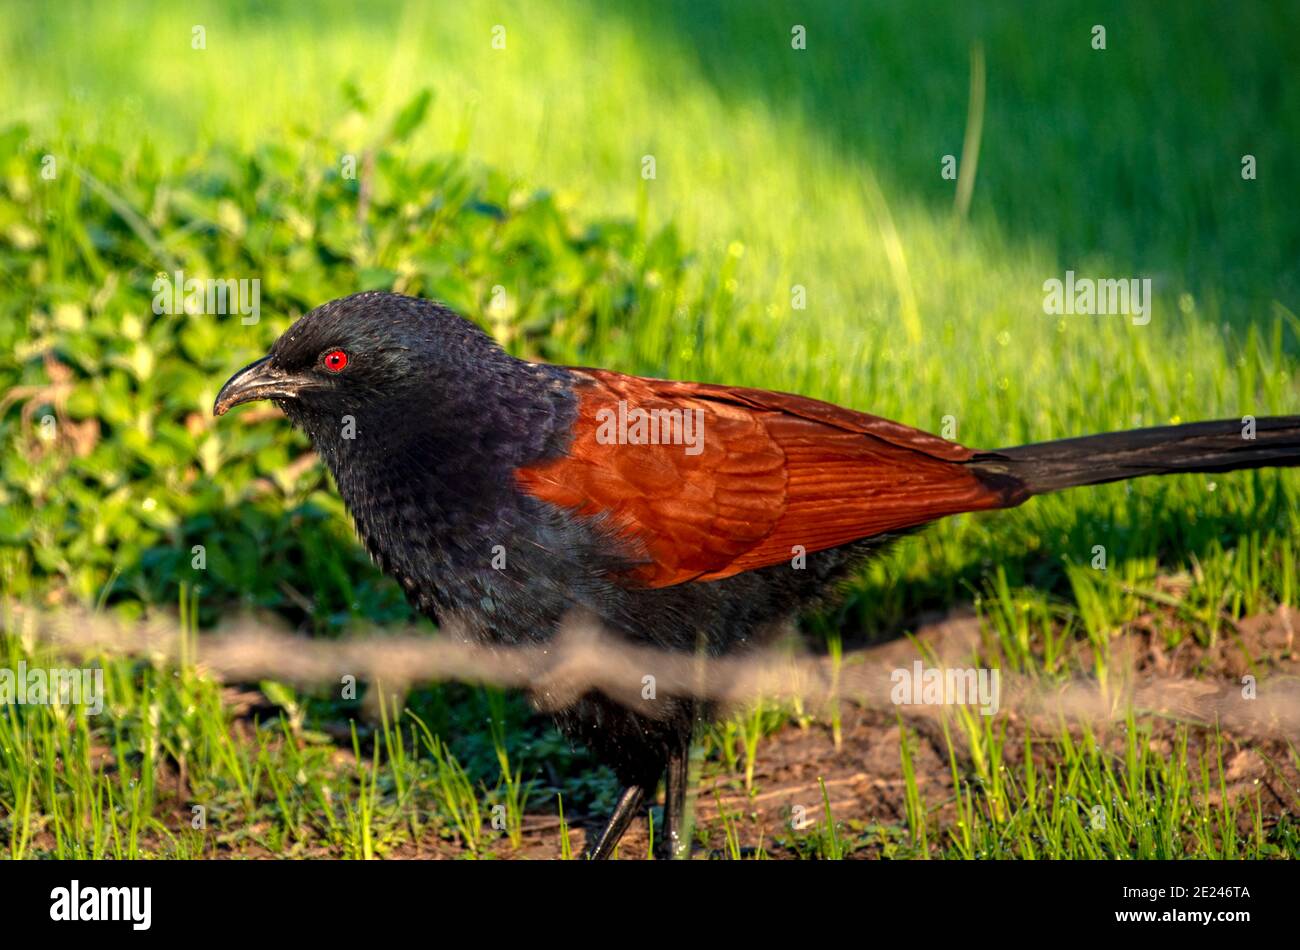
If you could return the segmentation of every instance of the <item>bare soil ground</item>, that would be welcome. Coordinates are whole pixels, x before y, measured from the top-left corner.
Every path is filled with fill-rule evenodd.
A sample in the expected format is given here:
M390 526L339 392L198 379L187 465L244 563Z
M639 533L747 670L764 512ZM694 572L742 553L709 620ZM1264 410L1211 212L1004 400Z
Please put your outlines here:
M1189 755L1196 771L1205 755L1214 789L1220 788L1219 756L1224 764L1222 787L1231 801L1259 790L1265 824L1300 802L1300 783L1295 746L1300 718L1300 661L1294 627L1300 619L1283 610L1241 621L1209 648L1187 639L1171 650L1155 616L1138 618L1115 645L1116 661L1131 670L1130 693L1150 715L1149 747L1155 755L1168 756L1180 725L1189 727ZM852 830L906 827L905 784L900 753L899 707L873 708L844 703L841 746L837 749L827 725L790 723L760 743L751 795L737 775L714 775L696 788L696 821L708 831L708 848L696 847L696 856L725 851L725 831L719 812L743 818L732 823L743 850L763 847L771 857L793 857L791 825L800 813L815 822L824 814L820 780L824 782L834 817ZM920 738L912 746L912 765L920 797L931 807L931 839L941 837L956 820L951 764L943 732L933 708L903 707L905 725ZM975 618L958 616L924 627L915 638L943 658L968 655L980 638ZM1091 691L1078 695L1068 687L1032 699L1064 699L1058 704L1088 717L1099 742L1123 754L1122 721L1097 716ZM908 666L922 654L909 641L901 640L853 652L845 661L875 664L886 670ZM1008 709L1007 766L1022 762L1025 729L1048 726L1028 701L1023 709ZM553 858L559 853L557 822L539 824L516 857ZM1283 702L1270 704L1265 711L1241 700L1243 675L1282 689ZM620 858L644 858L650 845L645 818L636 821L623 840ZM598 831L599 821L571 830L573 853L579 853L586 833ZM1034 740L1033 755L1051 763L1054 743ZM961 746L961 730L952 730L961 770L971 766ZM878 857L881 847L870 844L856 851L854 857ZM1220 751L1215 750L1212 723L1220 721ZM1090 661L1083 647L1079 660Z

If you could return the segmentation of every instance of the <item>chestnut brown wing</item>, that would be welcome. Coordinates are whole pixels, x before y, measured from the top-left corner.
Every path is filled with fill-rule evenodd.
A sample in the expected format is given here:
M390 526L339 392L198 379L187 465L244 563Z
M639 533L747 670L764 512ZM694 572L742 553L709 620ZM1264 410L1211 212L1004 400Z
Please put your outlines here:
M643 559L634 580L653 587L712 580L791 560L799 550L811 553L965 511L1002 507L1019 502L986 484L962 464L974 454L967 448L897 423L800 396L749 389L648 379L605 371L575 370L579 410L566 456L517 471L518 483L530 495L583 516L603 516Z

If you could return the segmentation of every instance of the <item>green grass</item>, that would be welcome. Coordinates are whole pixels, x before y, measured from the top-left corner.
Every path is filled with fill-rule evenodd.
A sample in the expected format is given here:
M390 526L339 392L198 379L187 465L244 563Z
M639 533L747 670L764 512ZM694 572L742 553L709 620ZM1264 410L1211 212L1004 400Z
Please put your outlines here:
M1105 3L1095 10L973 11L962 5L749 4L732 9L674 1L668 4L421 4L229 5L192 15L167 6L86 4L6 8L0 27L0 392L0 573L7 596L51 605L80 603L134 617L180 605L186 624L205 627L238 609L262 609L324 636L410 619L399 592L363 559L338 500L319 468L285 474L306 444L278 421L214 428L206 415L220 381L314 303L367 286L439 296L491 327L514 351L626 371L798 391L938 431L951 416L960 442L986 447L1172 421L1300 412L1300 243L1291 155L1300 136L1300 82L1286 40L1299 26L1294 9L1207 4L1157 11ZM381 856L433 834L480 854L494 804L503 807L510 846L520 847L524 814L565 799L571 817L608 806L612 781L511 700L452 685L419 691L381 720L333 694L264 690L280 709L250 722L209 678L140 661L104 660L112 703L103 717L39 706L0 709L0 839L11 856L192 856L217 850ZM1056 678L1083 671L1101 677L1115 633L1154 603L1167 612L1167 641L1209 645L1232 633L1228 621L1294 603L1300 484L1294 472L1151 480L1039 499L1017 512L949 519L868 567L816 632L833 646L911 627L919 612L974 601L1006 667ZM998 738L970 729L952 766L965 828L957 835L925 826L937 803L908 798L907 825L873 831L899 856L1296 855L1295 829L1284 821L1242 838L1205 804L1209 780L1183 746L1165 763L1063 732L1032 739L1052 750L1051 764L1007 763ZM264 320L152 317L149 282L174 266L196 275L261 277ZM1042 281L1065 272L1156 280L1154 320L1043 315ZM983 49L987 84L972 202L961 218L940 159L963 153L973 46ZM750 783L773 713L759 709L715 730L708 753ZM340 159L374 157L366 216ZM854 850L832 822L801 855ZM1085 814L1113 797L1124 805L1099 836ZM39 648L5 636L6 665L41 659ZM64 392L42 359L47 352L69 369ZM1070 647L1089 644L1095 665L1080 671ZM1092 23L1107 25L1108 49L1090 49ZM1259 179L1240 179L1242 154L1257 156ZM790 49L793 23L808 27L808 49ZM1183 577L1172 603L1155 578ZM44 415L58 422L52 446L38 432ZM1090 569L1095 545L1106 547L1107 572ZM57 179L40 178L45 154L57 157ZM491 48L493 25L506 25L506 49ZM190 48L195 23L205 26L207 49ZM201 574L190 567L196 543L209 559ZM640 177L648 153L658 177Z

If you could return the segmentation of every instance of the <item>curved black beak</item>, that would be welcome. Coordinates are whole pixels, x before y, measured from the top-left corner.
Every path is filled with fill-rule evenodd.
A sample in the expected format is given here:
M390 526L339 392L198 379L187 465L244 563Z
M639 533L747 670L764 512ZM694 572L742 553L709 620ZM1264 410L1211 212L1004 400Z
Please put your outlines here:
M281 372L272 365L269 356L253 362L233 375L224 385L216 397L213 409L214 415L220 416L235 406L246 402L267 399L295 397L298 391L298 381L291 375Z

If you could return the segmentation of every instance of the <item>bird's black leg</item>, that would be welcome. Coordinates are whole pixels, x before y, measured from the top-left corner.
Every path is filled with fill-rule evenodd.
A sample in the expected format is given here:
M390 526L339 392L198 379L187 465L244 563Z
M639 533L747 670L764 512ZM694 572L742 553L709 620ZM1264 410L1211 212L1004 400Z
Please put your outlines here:
M640 785L629 785L622 790L615 808L609 819L597 838L586 850L586 857L591 860L603 860L610 857L643 802L646 790Z
M690 840L690 830L687 823L686 804L689 770L689 740L685 747L674 751L669 757L666 773L662 831L655 841L655 856L659 861L689 856Z

